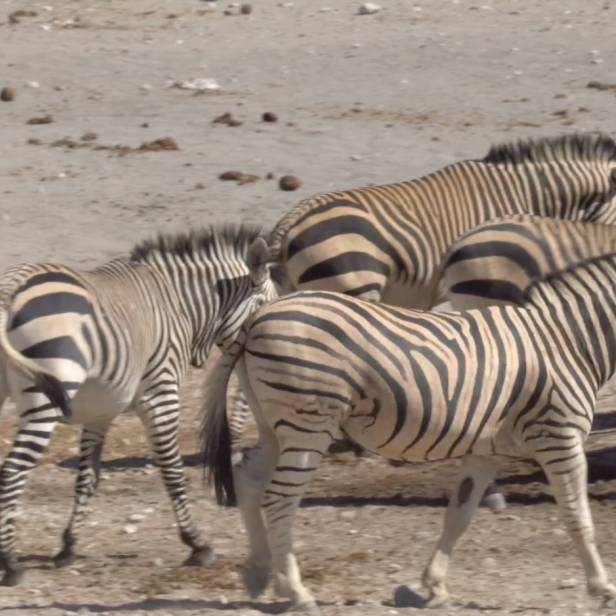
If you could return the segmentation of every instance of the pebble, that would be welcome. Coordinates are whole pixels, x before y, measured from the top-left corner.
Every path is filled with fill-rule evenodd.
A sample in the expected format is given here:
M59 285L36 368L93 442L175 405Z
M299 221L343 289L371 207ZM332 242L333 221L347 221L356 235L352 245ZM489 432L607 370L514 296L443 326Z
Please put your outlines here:
M358 161L362 160L362 157L359 155L354 154L356 155L351 155L350 158L353 161Z
M341 511L339 515L340 519L349 520L353 520L356 516L356 512L354 511L350 510L348 511Z
M146 516L142 514L130 514L132 515L128 516L128 521L132 523L136 522L140 522L144 520Z
M163 559L159 558L157 558L153 560L153 564L158 567L160 567L164 566L164 562Z
M15 96L15 92L13 88L8 87L4 87L0 92L0 100L4 102L9 102L14 100Z
M252 5L250 4L242 4L240 7L240 13L244 15L248 15L252 13L253 9Z
M278 121L278 116L272 112L264 112L262 116L262 121L265 122L274 123Z
M562 537L566 536L567 535L567 531L565 529L559 528L555 528L557 529L553 529L552 533L557 536Z
M154 512L154 509L152 507L148 507L143 509L144 514L150 514Z
M281 190L288 191L293 191L298 189L301 185L301 181L295 176L290 175L286 175L281 177L279 181L279 186Z
M361 15L369 15L377 13L381 10L380 6L374 3L365 3L359 7L358 14Z
M28 83L27 81L27 86L35 89L40 87L40 86L39 82L35 81L29 81Z
M137 528L135 525L131 524L126 524L128 525L124 526L123 531L126 534L133 534L137 532Z
M521 519L519 516L511 514L506 514L508 515L501 515L498 517L502 520L507 521L520 521Z
M578 585L578 581L576 579L572 578L568 578L559 581L558 586L559 589L567 589L576 587Z
M349 535L354 535L358 534L358 531L354 529L350 529L348 532Z

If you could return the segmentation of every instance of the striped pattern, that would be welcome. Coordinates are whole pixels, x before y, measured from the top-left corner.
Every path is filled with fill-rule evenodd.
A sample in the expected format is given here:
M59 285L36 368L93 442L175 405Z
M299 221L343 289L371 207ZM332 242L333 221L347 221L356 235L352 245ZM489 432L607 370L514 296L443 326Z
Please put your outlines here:
M516 215L502 218L479 225L456 240L445 255L441 268L441 293L457 311L494 305L522 305L525 290L531 280L566 268L588 258L599 256L616 251L616 226L544 218L528 215Z
M517 213L532 213L540 216L609 223L616 223L616 143L606 135L574 134L493 146L483 159L458 162L421 178L395 184L326 193L300 202L279 221L268 240L272 257L278 264L275 278L281 290L330 290L402 307L427 309L440 302L436 296L439 266L446 250L459 235L479 224L498 216Z
M179 383L190 366L202 367L214 342L224 350L233 342L244 319L257 307L276 296L268 271L266 244L258 227L230 225L210 228L188 235L164 235L135 247L130 257L117 259L91 271L79 271L59 264L27 263L12 267L0 276L0 347L8 365L6 382L0 383L0 404L10 395L17 407L19 426L14 443L0 470L0 558L5 569L4 585L16 585L24 574L14 551L15 535L14 512L29 472L43 453L58 422L83 423L74 509L55 563L60 566L73 562L78 532L88 500L97 487L101 450L111 420L130 407L134 408L146 428L153 453L173 505L182 541L192 550L187 564L200 564L212 561L213 553L200 536L188 508L184 471L178 446Z
M314 597L303 584L292 549L292 525L295 511L320 461L340 427L362 447L391 459L414 462L462 457L459 482L450 499L443 532L423 578L432 606L443 605L449 598L446 582L449 557L501 462L513 458L535 459L546 473L567 528L583 564L590 593L608 602L616 599L616 588L610 583L597 550L587 493L587 471L584 444L591 427L597 391L616 372L616 254L611 254L531 283L525 291L523 307L504 306L454 313L408 311L328 292L305 291L279 298L252 315L230 350L221 357L207 384L203 436L204 459L221 505L232 502L236 494L248 535L250 550L245 582L253 597L265 590L273 566L276 592L300 607L314 607ZM259 444L232 466L225 408L226 383L234 366L259 428Z

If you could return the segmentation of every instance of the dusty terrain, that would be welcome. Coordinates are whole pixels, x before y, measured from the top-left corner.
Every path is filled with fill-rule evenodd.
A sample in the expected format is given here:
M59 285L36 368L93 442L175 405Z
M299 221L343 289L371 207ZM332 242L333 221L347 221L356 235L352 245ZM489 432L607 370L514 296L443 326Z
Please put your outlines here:
M88 267L128 251L134 242L156 231L181 229L214 221L257 221L269 225L301 198L330 189L408 179L463 158L483 156L492 142L578 130L613 132L616 5L607 1L435 0L420 3L384 0L382 12L357 17L358 1L259 0L250 15L238 15L238 9L194 0L59 0L50 6L0 1L0 87L14 88L15 100L0 103L0 267L22 260L54 260ZM11 615L81 613L170 615L279 612L285 607L268 594L260 603L248 603L237 576L246 550L236 510L219 511L201 485L194 434L201 376L194 373L185 384L181 447L187 458L195 516L219 553L218 563L209 570L179 568L185 552L175 534L170 505L153 468L140 424L130 416L117 421L106 446L104 478L79 549L84 558L69 570L55 571L49 565L70 510L77 429L58 428L44 463L33 473L27 487L19 529L19 547L30 569L27 586L0 590L0 612ZM364 458L324 462L296 521L296 545L304 577L324 604L322 613L379 615L411 612L388 604L398 584L416 584L436 539L455 464L389 468L382 461ZM547 486L533 468L518 463L500 474L511 507L499 516L482 509L455 554L451 574L455 613L594 614L597 606L586 598L580 565L560 527ZM616 483L610 480L611 455L592 458L590 492L601 552L609 568L616 573ZM216 79L222 89L202 94L167 86L195 78ZM6 405L0 423L3 456L13 434L12 406ZM217 177L231 169L263 178L243 185ZM294 194L278 190L278 177L295 174L303 183ZM149 509L135 534L123 533L128 515ZM158 150L141 144L167 138L179 148ZM211 122L228 111L240 126ZM263 112L276 113L278 123L261 122ZM611 392L605 392L604 409L616 403ZM614 444L602 437L596 447Z

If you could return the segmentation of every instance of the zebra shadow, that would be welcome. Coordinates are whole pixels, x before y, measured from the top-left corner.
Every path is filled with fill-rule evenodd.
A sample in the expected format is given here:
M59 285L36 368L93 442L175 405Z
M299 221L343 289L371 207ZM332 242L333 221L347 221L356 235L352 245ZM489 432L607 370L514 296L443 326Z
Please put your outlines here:
M266 614L278 615L286 612L292 606L289 601L273 603L267 603L243 601L231 601L226 603L216 600L209 601L205 600L179 599L163 598L152 598L139 601L114 605L95 603L68 603L54 602L44 606L38 605L25 605L9 606L0 608L0 614L14 612L15 616L29 614L38 615L44 610L54 609L62 610L66 613L78 613L82 610L92 614L140 611L153 612L171 610L182 610L199 612L203 610L236 611L240 609L257 611ZM319 608L334 604L318 601Z

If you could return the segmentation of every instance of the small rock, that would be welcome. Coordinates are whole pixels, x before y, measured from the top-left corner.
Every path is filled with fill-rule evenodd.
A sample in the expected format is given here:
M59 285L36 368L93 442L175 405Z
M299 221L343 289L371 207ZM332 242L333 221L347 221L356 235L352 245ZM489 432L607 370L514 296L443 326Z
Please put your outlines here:
M557 536L562 537L566 536L567 535L567 531L565 529L559 528L555 528L557 529L553 529L552 533Z
M298 189L301 185L301 181L295 176L287 175L280 178L279 182L279 186L281 190L286 191L294 191Z
M228 599L223 595L219 598L219 602L223 605L227 605L228 603Z
M264 112L262 116L262 120L263 122L274 123L278 121L278 116L272 112Z
M268 172L266 176L267 181L268 180L271 180L275 179L275 176L273 172Z
M14 100L15 96L15 92L13 88L8 87L4 87L0 92L0 100L4 102L9 102Z
M355 518L356 516L356 512L351 510L347 510L349 511L344 511L340 512L339 517L342 519L347 520L351 520Z
M219 179L223 181L238 181L242 178L243 174L242 172L238 171L228 171L224 172L219 175Z
M28 83L27 81L27 86L36 89L40 87L40 86L39 82L35 81L29 81Z
M135 534L137 531L137 527L133 524L126 524L128 525L124 526L123 531L126 534Z
M358 531L354 529L350 529L348 532L349 535L354 535L358 534Z
M150 507L146 507L148 508L144 508L143 511L144 514L150 514L154 513L154 508Z
M164 566L164 562L163 559L159 558L157 558L153 560L153 564L158 567L160 567Z
M500 514L499 519L506 521L520 521L521 518L519 516L511 514L506 514L508 515L501 515Z
M358 12L359 15L369 15L374 14L380 11L381 7L374 3L365 3L359 7Z
M94 132L86 132L81 136L80 140L83 141L93 141L97 139L98 139L98 134Z
M359 155L351 155L350 158L353 161L358 161L362 160L362 157Z
M244 15L248 15L252 13L254 7L250 4L242 4L240 7L240 13Z
M569 579L564 579L559 581L558 586L559 589L567 589L576 587L578 585L578 581L576 579L572 578L567 578Z
M29 125L36 125L49 124L54 122L54 121L53 117L49 114L47 114L47 115L39 117L34 117L29 119L26 123Z
M140 522L146 519L146 516L142 514L130 514L132 515L128 516L128 521L132 523L136 522Z

